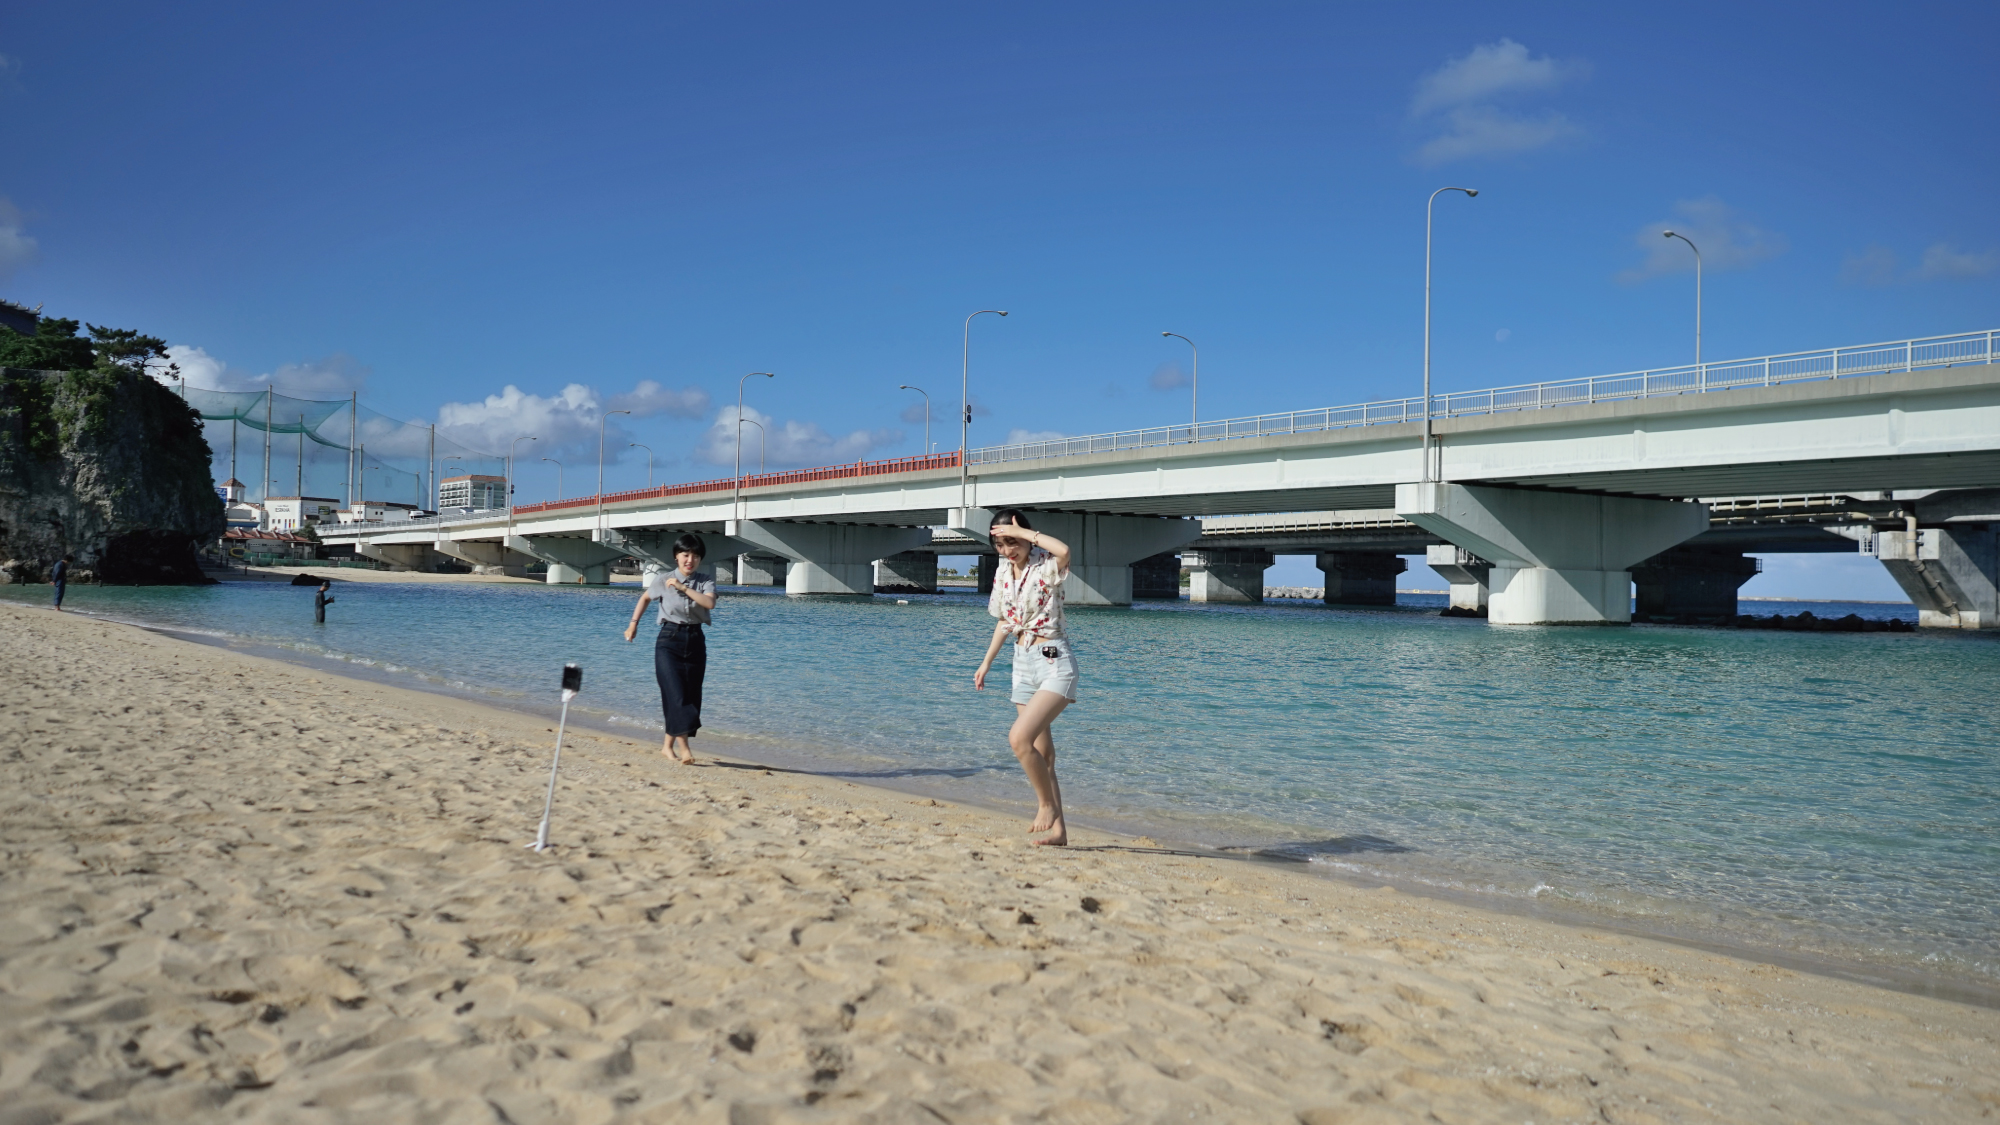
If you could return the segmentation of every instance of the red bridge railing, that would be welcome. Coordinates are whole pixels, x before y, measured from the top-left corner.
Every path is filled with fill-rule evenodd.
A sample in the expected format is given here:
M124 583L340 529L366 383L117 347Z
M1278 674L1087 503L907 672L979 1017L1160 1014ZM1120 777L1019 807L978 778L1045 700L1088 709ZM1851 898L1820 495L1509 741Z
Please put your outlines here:
M860 461L848 464L744 476L741 481L743 489L959 467L959 453L953 451L941 454L874 461ZM601 497L606 504L733 491L738 484L734 477L609 493ZM584 507L594 507L600 498L592 496L518 506L513 510L516 516Z

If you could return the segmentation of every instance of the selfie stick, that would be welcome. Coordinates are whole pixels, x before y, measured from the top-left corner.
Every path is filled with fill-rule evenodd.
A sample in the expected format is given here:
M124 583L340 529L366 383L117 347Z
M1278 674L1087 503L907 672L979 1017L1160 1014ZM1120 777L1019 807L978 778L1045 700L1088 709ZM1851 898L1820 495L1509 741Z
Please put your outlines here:
M581 689L582 670L579 665L567 664L563 668L562 687L562 708L558 734L545 801L545 809L536 841L527 846L539 853L549 848L548 836L553 797L557 779L563 735L566 728L567 710L570 702Z

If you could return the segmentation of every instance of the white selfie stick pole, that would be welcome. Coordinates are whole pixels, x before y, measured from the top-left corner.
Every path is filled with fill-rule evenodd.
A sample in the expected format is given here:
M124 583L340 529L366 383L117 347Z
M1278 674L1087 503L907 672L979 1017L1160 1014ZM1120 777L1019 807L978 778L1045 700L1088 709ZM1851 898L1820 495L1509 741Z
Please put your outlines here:
M557 780L563 736L566 728L567 708L579 689L565 686L562 691L562 707L555 750L545 800L545 808L536 841L528 847L540 853L549 847L548 836L553 798Z

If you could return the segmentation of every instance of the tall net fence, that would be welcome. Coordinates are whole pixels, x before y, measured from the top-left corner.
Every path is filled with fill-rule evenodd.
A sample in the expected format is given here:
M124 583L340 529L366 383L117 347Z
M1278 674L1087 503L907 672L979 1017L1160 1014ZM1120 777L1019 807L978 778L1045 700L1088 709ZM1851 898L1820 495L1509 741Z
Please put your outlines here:
M438 481L468 474L502 476L505 458L438 435L433 427L394 418L347 399L323 400L298 398L269 391L224 391L182 386L177 389L203 418L218 481L232 478L242 483L244 497L260 502L270 497L307 496L349 503L360 500L406 504L425 510L436 509Z

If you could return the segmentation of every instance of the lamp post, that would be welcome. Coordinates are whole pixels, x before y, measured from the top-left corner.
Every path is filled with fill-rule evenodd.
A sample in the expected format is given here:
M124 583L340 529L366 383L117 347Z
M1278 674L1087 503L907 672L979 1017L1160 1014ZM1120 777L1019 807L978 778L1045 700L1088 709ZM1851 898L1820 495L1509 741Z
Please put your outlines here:
M1448 191L1459 191L1474 199L1479 192L1475 189L1447 186L1434 191L1427 202L1424 323L1422 452L1423 463L1421 481L1429 483L1432 475L1431 462L1432 422L1431 373L1432 218L1436 196Z
M628 447L634 447L646 450L647 456L647 474L648 488L652 487L653 459L653 453L649 447L641 443L628 443Z
M1189 344L1193 356L1193 365L1191 375L1191 425L1190 442L1198 441L1198 349L1193 341L1178 333L1163 331L1161 336L1179 338Z
M596 508L594 516L595 539L601 542L603 538L603 486L605 427L609 416L620 414L630 415L632 410L612 410L602 413L600 420L600 438L596 500Z
M552 458L544 457L540 459L558 465L558 492L557 501L563 500L563 471L564 467L561 462Z
M930 451L930 437L931 407L928 395L922 388L911 385L899 385L899 389L914 390L923 396L925 401L925 434L923 450L923 455L928 455Z
M968 507L967 441L971 414L969 403L969 328L971 320L976 316L991 313L1004 318L1008 314L1006 310L979 310L965 318L962 358L961 413L961 443L959 453L961 472L961 508Z
M1663 237L1671 239L1677 238L1686 243L1695 254L1697 282L1696 289L1695 343L1695 364L1698 369L1701 364L1702 320L1702 256L1697 246L1685 236L1671 230L1664 230Z
M758 376L775 378L775 373L765 372L751 372L739 378L739 405L735 429L735 455L736 461L734 494L732 500L732 518L742 519L741 500L742 475L741 470L741 429L743 422L743 406L744 384L749 377Z
M765 470L765 456L767 451L766 434L765 428L759 421L748 419L742 419L743 423L757 427L760 434L760 447L759 470L761 475Z
M510 443L507 459L506 482L507 494L506 499L508 515L505 534L510 537L513 517L514 471L515 450L520 440L535 441L539 439L534 436L522 436L514 439Z

